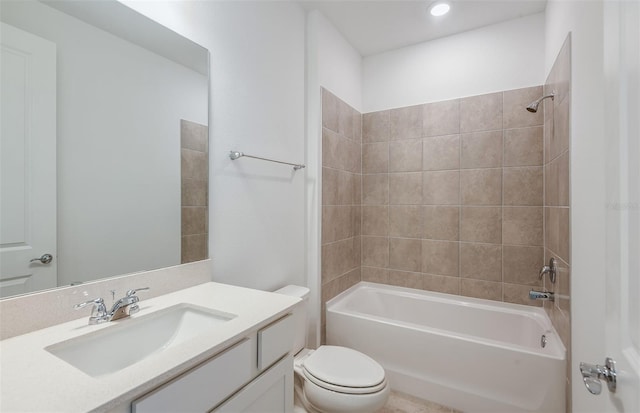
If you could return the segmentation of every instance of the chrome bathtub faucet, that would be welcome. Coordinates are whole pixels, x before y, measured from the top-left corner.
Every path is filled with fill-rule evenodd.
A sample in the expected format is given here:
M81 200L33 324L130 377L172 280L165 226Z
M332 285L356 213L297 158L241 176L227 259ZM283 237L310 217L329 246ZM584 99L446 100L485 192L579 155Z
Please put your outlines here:
M93 304L92 312L88 323L91 325L112 321L127 317L138 312L140 309L138 303L140 298L135 294L139 291L145 291L150 289L149 287L127 290L125 297L124 297L117 300L113 305L110 311L107 312L106 307L102 298L99 298L74 305L74 309L81 309L88 305Z
M543 291L537 291L532 289L529 293L529 299L533 300L546 301L554 301L555 299L555 295L553 292Z

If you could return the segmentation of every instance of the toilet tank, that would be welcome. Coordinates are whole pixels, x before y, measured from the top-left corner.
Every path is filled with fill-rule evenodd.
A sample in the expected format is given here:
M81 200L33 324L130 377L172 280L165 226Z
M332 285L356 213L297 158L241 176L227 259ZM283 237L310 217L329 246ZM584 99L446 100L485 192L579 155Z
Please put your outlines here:
M276 293L300 298L303 300L292 308L292 317L294 318L295 332L292 354L296 354L305 347L306 340L307 320L307 311L309 299L309 289L305 287L293 285L288 285L278 290L274 291Z

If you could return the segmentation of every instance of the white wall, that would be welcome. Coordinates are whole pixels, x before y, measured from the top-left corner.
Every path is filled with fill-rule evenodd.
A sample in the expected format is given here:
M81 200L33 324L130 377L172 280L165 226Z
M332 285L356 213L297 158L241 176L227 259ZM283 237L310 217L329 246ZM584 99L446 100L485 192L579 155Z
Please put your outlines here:
M603 403L607 397L606 390L598 397L591 396L584 387L579 371L579 361L602 364L606 354L602 329L605 324L605 250L606 195L605 186L606 168L605 164L606 138L604 129L603 20L603 6L601 1L585 2L571 2L555 0L548 2L546 13L546 46L545 71L547 75L569 31L571 35L571 144L571 229L572 251L571 255L572 277L571 289L572 345L572 371L573 412L601 412L609 409Z
M364 57L363 104L364 112L368 112L507 90L544 84L544 14L537 14L392 51Z
M307 46L306 65L307 101L306 123L307 139L306 149L307 167L306 200L307 285L311 290L310 298L309 331L308 343L319 345L320 335L321 265L320 259L321 243L321 219L322 149L321 87L325 88L359 111L362 111L362 59L358 52L351 46L331 23L319 11L310 11L307 16Z
M57 44L57 78L58 262L58 283L63 284L180 264L180 118L206 124L207 78L198 73L93 27L38 2L23 1L2 3L2 20Z
M211 51L210 168L210 256L213 260L213 277L215 281L270 290L290 283L305 284L305 169L294 173L290 167L245 158L233 162L227 157L230 149L291 162L305 162L305 14L298 4L287 2L237 2L233 1L199 2L134 2L126 3L207 48Z

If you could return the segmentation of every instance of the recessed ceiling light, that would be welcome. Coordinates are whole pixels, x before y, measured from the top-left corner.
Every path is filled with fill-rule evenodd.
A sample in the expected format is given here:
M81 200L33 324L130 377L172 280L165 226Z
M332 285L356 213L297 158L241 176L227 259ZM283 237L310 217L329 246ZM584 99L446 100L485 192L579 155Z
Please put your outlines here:
M439 2L441 1L433 3L430 7L430 14L437 17L442 16L448 13L450 9L450 7L449 3L445 2Z

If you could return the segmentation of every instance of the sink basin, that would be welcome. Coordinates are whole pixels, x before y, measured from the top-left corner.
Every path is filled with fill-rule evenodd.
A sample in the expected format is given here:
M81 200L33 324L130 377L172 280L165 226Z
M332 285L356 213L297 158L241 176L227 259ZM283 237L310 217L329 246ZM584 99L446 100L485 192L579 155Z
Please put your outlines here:
M145 316L113 322L113 326L69 340L46 347L47 351L89 375L94 377L113 373L155 354L178 345L236 317L236 315L212 310L188 304L180 304Z

